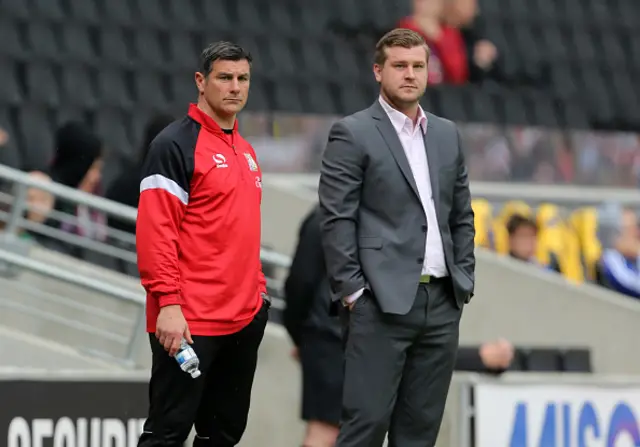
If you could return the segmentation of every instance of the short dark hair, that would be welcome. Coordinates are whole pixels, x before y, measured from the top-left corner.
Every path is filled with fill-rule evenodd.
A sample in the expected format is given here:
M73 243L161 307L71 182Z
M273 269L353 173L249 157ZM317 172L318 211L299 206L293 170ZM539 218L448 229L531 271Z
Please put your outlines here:
M397 28L388 32L380 39L376 45L374 57L374 62L378 65L384 65L387 58L386 49L392 47L401 47L409 49L419 46L424 46L426 53L426 59L429 60L430 54L430 49L423 37L413 30L402 28Z
M538 231L538 226L536 221L532 218L518 214L513 214L508 220L506 224L506 228L510 237L518 230L522 228L529 228L533 230L537 233Z
M247 60L251 65L252 61L252 57L250 53L239 45L228 41L219 41L210 44L202 51L200 57L199 70L205 77L209 75L212 70L214 62L218 60L229 60L234 61Z

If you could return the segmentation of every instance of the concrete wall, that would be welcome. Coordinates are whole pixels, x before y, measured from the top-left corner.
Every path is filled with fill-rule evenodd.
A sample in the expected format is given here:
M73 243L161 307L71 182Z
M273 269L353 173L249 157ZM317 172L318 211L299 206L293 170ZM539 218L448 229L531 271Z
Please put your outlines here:
M640 357L632 354L637 351L637 332L640 325L640 301L623 296L592 285L577 286L569 283L558 275L482 250L477 250L476 295L464 311L461 330L461 343L475 343L500 336L506 337L517 344L554 345L577 345L590 347L593 353L594 367L597 372L635 374L640 373Z

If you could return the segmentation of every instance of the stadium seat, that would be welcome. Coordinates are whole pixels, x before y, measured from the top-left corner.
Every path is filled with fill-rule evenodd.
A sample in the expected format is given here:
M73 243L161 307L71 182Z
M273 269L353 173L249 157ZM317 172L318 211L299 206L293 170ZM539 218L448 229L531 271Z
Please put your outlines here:
M526 348L521 351L524 358L525 367L525 371L532 372L557 372L562 371L561 358L559 350L554 348L536 348L528 349Z
M585 348L585 349L574 348L574 349L561 350L561 371L566 372L589 373L593 372L592 368L590 350Z
M5 105L19 105L22 101L22 97L21 90L17 76L17 69L13 64L0 58L0 104Z

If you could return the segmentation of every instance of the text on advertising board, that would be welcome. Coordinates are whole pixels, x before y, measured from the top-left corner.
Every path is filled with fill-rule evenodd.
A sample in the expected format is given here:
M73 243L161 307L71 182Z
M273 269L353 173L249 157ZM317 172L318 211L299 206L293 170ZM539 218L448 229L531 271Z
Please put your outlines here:
M105 419L94 418L90 420L83 418L73 420L67 417L60 418L56 422L52 419L35 419L30 422L21 417L16 417L11 422L8 429L7 442L7 447L42 447L48 445L56 447L136 447L145 419L129 419L126 423L122 420L113 418Z
M640 413L640 388L610 388L586 385L582 386L511 385L481 385L476 390L476 418L477 447L509 446L514 447L640 447L640 433L638 417Z

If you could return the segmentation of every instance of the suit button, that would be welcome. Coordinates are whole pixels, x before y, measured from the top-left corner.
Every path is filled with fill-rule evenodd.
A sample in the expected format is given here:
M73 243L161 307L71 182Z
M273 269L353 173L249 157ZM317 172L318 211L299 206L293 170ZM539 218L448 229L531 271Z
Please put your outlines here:
M427 225L422 225L422 230L425 234L426 233L428 228L427 229Z
M417 259L417 263L419 264L423 264L424 262L424 258L421 257Z

